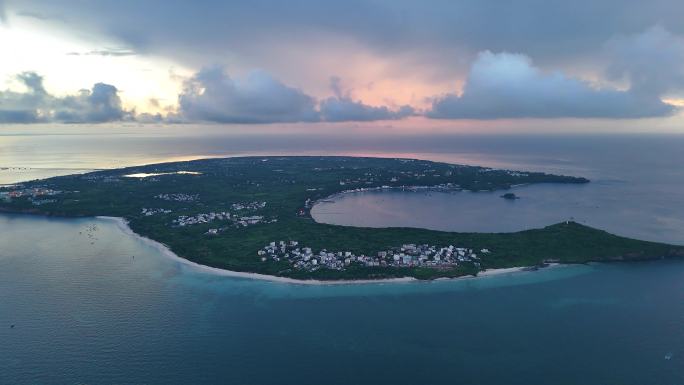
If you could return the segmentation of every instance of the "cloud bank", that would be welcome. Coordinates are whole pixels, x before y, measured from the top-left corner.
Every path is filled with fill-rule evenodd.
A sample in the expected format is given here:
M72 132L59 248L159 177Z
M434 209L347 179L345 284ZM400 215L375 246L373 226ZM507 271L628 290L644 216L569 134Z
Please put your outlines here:
M639 88L631 88L626 91L609 88L597 88L584 81L569 77L560 72L547 73L534 66L528 57L520 54L485 52L480 53L472 65L461 95L449 94L434 99L431 110L426 113L428 117L440 119L488 119L511 118L634 118L666 116L674 112L674 107L662 102L657 94L640 92Z
M223 123L267 123L290 122L317 122L322 121L335 122L388 120L399 119L413 114L413 109L406 105L395 111L385 106L372 106L353 100L348 93L344 94L339 87L339 79L333 78L332 88L336 95L325 99L319 102L299 89L287 86L264 71L252 71L243 79L232 79L222 67L211 67L202 70L186 81L182 92L179 96L179 117L191 121L205 121Z
M296 88L288 86L264 71L252 71L243 78L231 78L222 67L215 66L203 69L185 81L181 92L178 97L178 110L170 112L166 115L145 113L139 114L123 108L118 89L113 85L98 83L88 90L81 90L76 94L64 96L54 96L47 92L43 84L43 77L34 72L25 72L16 76L16 80L26 89L22 92L8 90L0 92L0 123L98 123L120 121L136 121L142 123L176 123L203 122L249 124L266 124L270 123L367 121L399 119L413 114L413 108L404 106L395 111L385 106L376 107L352 100L350 96L341 94L320 101Z
M179 111L182 117L191 120L207 121L225 123L263 123L286 122L309 122L318 120L318 114L315 108L315 99L307 95L298 89L287 86L263 71L252 71L243 79L233 79L220 67L211 67L200 71L190 79L186 81L182 92L179 96Z
M320 112L322 120L331 122L362 121L391 120L401 119L414 114L415 112L411 106L405 105L396 110L392 110L385 106L371 106L357 100L353 100L350 91L343 88L340 77L334 76L330 78L330 88L335 96L323 99L320 103Z
M414 114L414 109L409 106L403 106L399 109L394 111L385 106L369 106L359 101L355 101L350 98L344 97L330 97L322 101L320 107L320 112L323 120L331 122L358 121L395 120L410 116Z
M47 122L92 123L133 120L143 123L211 122L220 123L255 124L310 122L336 122L394 120L416 115L437 119L595 118L621 119L671 116L679 107L663 102L662 98L681 97L684 85L684 39L656 25L638 34L618 36L603 44L606 61L605 79L619 85L604 84L600 85L567 75L560 71L546 71L536 66L528 55L482 51L471 64L462 91L433 97L429 110L420 113L410 106L394 107L369 105L352 97L350 92L343 89L339 78L332 77L330 87L334 96L319 99L285 83L263 70L250 71L245 77L231 77L223 67L216 66L203 69L184 81L182 90L178 97L178 109L165 114L136 114L123 108L118 88L99 82L89 89L65 96L54 96L44 89L42 77L34 72L25 72L15 76L25 91L0 91L0 123L32 123Z
M684 96L684 43L683 2L678 0L652 0L647 4L640 0L580 0L574 1L522 0L507 3L499 0L432 0L424 3L411 0L261 0L254 2L199 0L193 2L78 0L0 0L0 19L30 17L54 28L104 39L120 49L75 52L84 56L159 56L196 70L207 63L226 63L240 74L252 68L265 68L243 78L232 78L224 71L202 70L190 80L179 97L181 104L173 119L234 123L310 122L397 119L417 113L408 107L371 106L344 94L327 97L326 80L332 72L352 80L355 85L385 81L383 91L397 84L411 86L421 81L427 91L415 97L404 92L402 103L433 97L426 117L442 119L549 118L634 118L671 115L675 109L659 99ZM463 90L436 97L432 94L450 91L444 85L457 79L466 81ZM596 80L596 85L577 76ZM159 121L158 115L144 120ZM385 100L373 94L373 100Z
M130 117L132 113L123 109L117 88L108 84L100 83L94 84L91 90L81 90L77 94L60 97L49 94L43 86L43 77L33 72L25 72L16 76L16 80L26 88L25 92L7 91L0 91L0 123L31 123L52 122L75 123L99 123L124 120Z

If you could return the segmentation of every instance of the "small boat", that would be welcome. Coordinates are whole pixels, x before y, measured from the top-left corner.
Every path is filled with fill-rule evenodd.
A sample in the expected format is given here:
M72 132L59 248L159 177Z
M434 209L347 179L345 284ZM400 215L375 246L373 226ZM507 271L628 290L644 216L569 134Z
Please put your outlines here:
M672 356L673 358L673 353L667 353L664 358L666 360L671 360Z

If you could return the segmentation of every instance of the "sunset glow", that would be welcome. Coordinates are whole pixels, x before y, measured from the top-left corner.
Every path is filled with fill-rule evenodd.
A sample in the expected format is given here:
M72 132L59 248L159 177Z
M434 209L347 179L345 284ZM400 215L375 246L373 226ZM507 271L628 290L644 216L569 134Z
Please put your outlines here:
M575 131L575 120L589 122L600 131L679 130L684 89L681 61L684 56L684 41L674 24L661 17L641 20L638 25L616 20L610 21L613 28L585 37L581 45L561 52L539 48L579 41L552 26L538 26L540 39L531 42L522 31L508 34L492 20L490 31L481 30L475 20L461 20L462 25L454 26L453 21L474 10L455 5L427 10L412 4L363 5L367 15L355 25L345 17L356 12L353 8L334 7L339 17L328 23L331 14L317 5L296 4L292 10L273 3L263 14L237 4L218 4L211 13L182 4L161 8L154 19L148 17L152 6L125 1L115 7L94 4L77 8L77 2L11 1L0 2L0 44L6 53L0 63L0 121L4 123L101 123L134 122L142 124L273 124L322 125L334 123L416 130L543 130L550 125L561 131ZM66 100L86 89L80 105L93 102L88 95L105 92L113 105L103 106L110 112L89 117L87 112L61 111ZM312 16L296 22L278 17L278 12L288 14L294 10ZM27 81L29 74L46 97L28 97L37 91ZM264 25L243 22L240 15L264 21ZM392 16L381 21L372 18L375 13ZM642 62L639 58L646 54L660 59ZM198 28L209 31L199 35Z

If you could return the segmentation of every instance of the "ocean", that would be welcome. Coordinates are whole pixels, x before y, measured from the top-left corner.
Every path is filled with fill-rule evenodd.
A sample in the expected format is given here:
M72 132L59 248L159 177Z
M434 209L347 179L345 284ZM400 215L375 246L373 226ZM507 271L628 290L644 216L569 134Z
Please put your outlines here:
M684 260L566 266L480 278L448 281L324 286L286 284L213 275L170 258L140 239L127 235L112 221L92 218L70 219L0 214L0 384L457 384L684 384ZM57 126L22 134L0 130L0 177L4 183L95 169L199 157L257 154L339 154L413 157L494 167L588 176L593 182L584 186L525 186L514 190L522 199L509 203L496 194L400 192L349 194L317 208L317 219L333 223L379 226L402 225L464 231L510 231L547 224L570 217L622 235L684 244L684 169L684 135L399 135L392 137L362 134L223 132L214 126L190 132L132 127L106 134L93 128Z

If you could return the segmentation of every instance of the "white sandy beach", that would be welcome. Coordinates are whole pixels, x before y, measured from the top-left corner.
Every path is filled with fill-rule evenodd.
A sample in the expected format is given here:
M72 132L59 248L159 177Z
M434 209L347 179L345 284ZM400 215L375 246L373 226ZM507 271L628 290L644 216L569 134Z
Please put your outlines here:
M333 281L311 280L301 280L290 278L254 273L233 271L204 265L188 260L177 255L165 245L149 238L140 235L136 233L128 226L128 222L122 217L96 216L97 219L113 221L125 234L136 237L142 241L156 248L164 255L176 261L203 272L218 275L230 277L253 279L290 284L309 285L371 284L394 283L421 282L432 282L418 279L411 277L371 280L337 280ZM434 281L445 280L481 278L505 274L517 273L525 271L525 267L510 267L512 268L490 269L482 271L476 276L465 276L453 278L439 278ZM560 264L552 264L548 267L557 266Z

